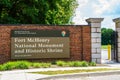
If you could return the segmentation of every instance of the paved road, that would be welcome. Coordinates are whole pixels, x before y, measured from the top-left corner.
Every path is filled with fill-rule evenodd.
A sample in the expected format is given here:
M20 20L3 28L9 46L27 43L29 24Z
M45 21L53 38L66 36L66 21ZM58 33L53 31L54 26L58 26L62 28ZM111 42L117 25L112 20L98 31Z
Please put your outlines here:
M82 77L70 78L58 79L46 79L49 80L120 80L120 75L110 75L106 76L99 76L87 77ZM44 80L44 79L43 78L43 80Z

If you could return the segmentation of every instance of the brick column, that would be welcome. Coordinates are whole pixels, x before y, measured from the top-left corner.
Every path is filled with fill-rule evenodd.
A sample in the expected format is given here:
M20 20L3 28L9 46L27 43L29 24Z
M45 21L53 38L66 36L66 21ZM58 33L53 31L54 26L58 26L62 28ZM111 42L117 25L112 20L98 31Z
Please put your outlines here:
M117 58L118 62L120 62L120 18L113 19L114 23L115 21L116 31L118 36L117 37L117 53L118 57L117 55L118 60Z
M103 20L103 18L90 18L85 21L87 21L90 26L91 24L91 60L92 62L101 63L101 23Z

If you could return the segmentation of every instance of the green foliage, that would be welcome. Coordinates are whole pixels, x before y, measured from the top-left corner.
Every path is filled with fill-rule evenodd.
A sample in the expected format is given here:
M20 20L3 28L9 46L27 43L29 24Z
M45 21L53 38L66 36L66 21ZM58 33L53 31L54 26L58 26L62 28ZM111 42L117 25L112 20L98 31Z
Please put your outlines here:
M74 67L77 67L82 66L80 61L74 61L76 62L72 62L74 63Z
M56 64L56 61L52 61L51 64L54 65Z
M102 49L107 49L108 47L108 45L102 45Z
M41 66L41 64L39 63L32 63L32 67L36 68L40 68Z
M11 70L15 68L13 67L15 67L13 62L9 62L7 63L2 65L2 70Z
M71 61L67 62L68 66L73 67L74 67L74 61Z
M66 62L64 61L56 61L56 65L59 66L66 66Z
M89 66L96 66L96 63L95 62L91 62L90 61Z
M74 67L87 67L88 66L88 62L84 61L72 61L67 63L69 64L67 65Z
M18 62L14 62L15 69L28 69L31 65L31 63L27 61L16 61Z
M1 70L6 70L19 69L28 69L30 67L30 63L26 61L18 61L14 62L8 62L2 65Z
M67 65L74 67L81 67L82 65L80 61L72 61L67 63L69 64Z
M82 66L83 67L87 67L89 65L88 62L84 61L81 62Z
M113 34L114 30L110 29L102 28L101 33L102 31L102 45L106 45L111 44L112 45L113 44L112 41L112 37L114 37Z
M88 62L84 61L71 61L67 62L63 61L58 61L57 60L56 65L60 66L64 66L77 67L85 67L89 66Z
M0 0L0 24L67 24L72 16L73 16L75 9L77 6L77 1L75 0Z
M2 65L0 65L0 71L2 71Z
M51 63L32 63L32 67L35 68L46 68L51 67Z
M51 67L51 63L41 63L41 65L44 69L45 68Z
M51 67L51 63L40 63L36 62L38 63L35 62L34 64L33 62L31 67L36 68L46 68Z
M14 62L9 62L5 63L2 65L0 65L0 71L7 70L20 69L36 68L47 68L51 67L52 63L53 62L49 63L42 63L44 62L40 63L36 62L20 61L12 61ZM54 65L65 67L67 66L68 67L83 67L92 66L96 66L96 63L92 62L89 63L85 61L57 61L53 63L55 64Z

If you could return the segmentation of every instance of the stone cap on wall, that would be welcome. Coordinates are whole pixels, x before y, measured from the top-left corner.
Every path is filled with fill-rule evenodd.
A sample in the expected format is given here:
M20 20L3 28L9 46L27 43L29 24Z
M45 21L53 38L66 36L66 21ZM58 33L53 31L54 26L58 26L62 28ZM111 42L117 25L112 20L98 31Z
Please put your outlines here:
M120 28L120 18L113 19L114 23L115 21L116 28Z
M89 18L85 20L87 21L85 22L92 23L101 23L102 22L104 18Z
M120 23L120 18L117 18L112 20L116 23Z

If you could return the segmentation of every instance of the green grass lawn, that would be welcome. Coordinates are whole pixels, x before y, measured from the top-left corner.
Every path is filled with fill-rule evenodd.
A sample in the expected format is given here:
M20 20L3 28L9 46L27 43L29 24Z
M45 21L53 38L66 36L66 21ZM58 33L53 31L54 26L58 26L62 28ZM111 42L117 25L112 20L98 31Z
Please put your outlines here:
M102 45L101 49L102 48L103 49L107 49L108 47L108 45Z

